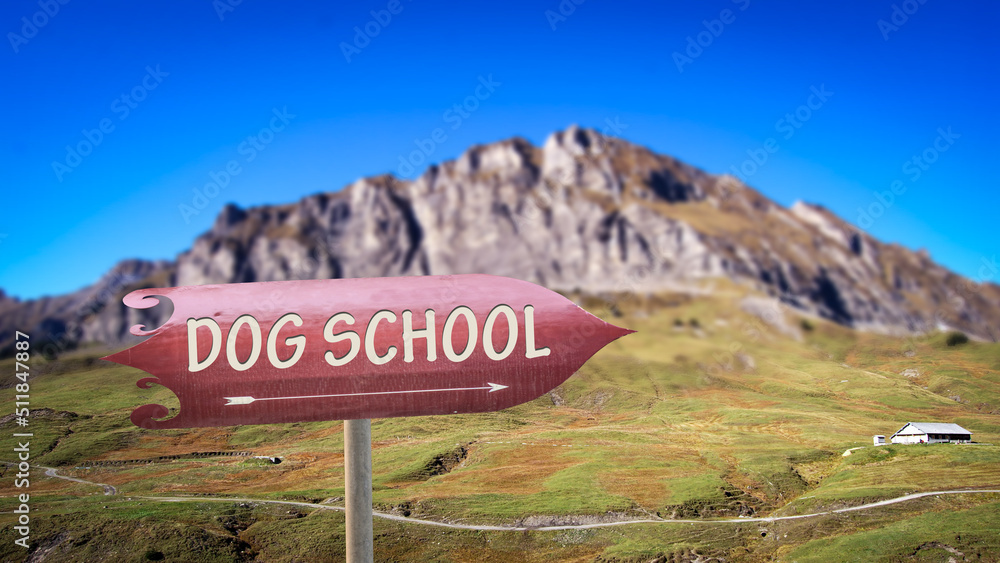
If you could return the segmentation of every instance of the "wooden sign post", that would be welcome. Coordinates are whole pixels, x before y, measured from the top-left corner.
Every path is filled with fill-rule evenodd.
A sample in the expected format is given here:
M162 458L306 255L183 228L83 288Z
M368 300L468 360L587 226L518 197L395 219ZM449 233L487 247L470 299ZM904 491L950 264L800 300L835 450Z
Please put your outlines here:
M353 563L372 562L374 557L373 532L372 479L371 436L371 419L345 420L345 496L347 561Z
M606 344L633 331L610 325L556 293L529 282L487 275L459 275L387 278L294 281L194 286L136 290L125 296L124 304L137 309L153 308L162 297L171 300L175 310L164 326L148 331L142 325L133 326L130 332L150 339L104 359L141 369L153 375L136 382L141 389L159 383L177 394L181 408L173 418L163 405L147 404L134 409L130 420L139 427L155 429L332 420L345 420L345 461L349 561L372 560L370 418L495 411L529 401L557 387Z

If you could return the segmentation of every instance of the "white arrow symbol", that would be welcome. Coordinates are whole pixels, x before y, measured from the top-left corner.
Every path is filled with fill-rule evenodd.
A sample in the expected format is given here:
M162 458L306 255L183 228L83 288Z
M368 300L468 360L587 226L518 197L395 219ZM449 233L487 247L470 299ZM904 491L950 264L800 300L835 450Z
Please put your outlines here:
M487 383L487 386L481 387L457 388L416 390L398 391L372 392L320 395L257 398L249 396L233 397L223 397L228 401L224 406L250 404L257 401L323 398L360 396L398 394L423 393L475 390L488 390L489 393L510 387L509 386L492 383Z

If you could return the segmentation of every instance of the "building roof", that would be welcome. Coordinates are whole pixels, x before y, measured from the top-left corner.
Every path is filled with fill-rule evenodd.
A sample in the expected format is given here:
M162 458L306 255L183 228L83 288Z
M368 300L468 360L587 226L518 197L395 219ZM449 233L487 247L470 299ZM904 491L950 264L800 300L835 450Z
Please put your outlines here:
M906 433L907 435L914 434L952 434L971 435L971 432L956 424L950 423L911 422L909 422L892 436L899 435L910 426L916 431L910 431Z

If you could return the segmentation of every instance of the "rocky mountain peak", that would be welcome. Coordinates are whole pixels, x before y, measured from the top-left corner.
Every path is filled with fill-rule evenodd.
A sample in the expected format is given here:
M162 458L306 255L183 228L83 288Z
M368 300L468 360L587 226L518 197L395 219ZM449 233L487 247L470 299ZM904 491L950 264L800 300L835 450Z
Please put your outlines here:
M227 231L235 225L243 221L247 215L246 211L232 203L227 203L217 217L212 230L218 233L223 233Z
M493 174L503 174L535 168L535 163L537 159L537 149L523 138L515 137L504 141L483 145L475 145L464 152L455 162L452 171L458 175Z
M124 338L137 313L120 305L121 293L142 285L149 287L277 280L467 273L486 273L525 279L556 289L592 292L652 292L689 287L704 279L723 276L803 311L862 329L905 333L948 326L982 338L995 338L1000 319L1000 287L990 284L974 285L932 262L928 256L876 240L819 205L798 202L787 210L729 175L716 176L649 149L576 125L550 135L540 148L519 137L468 148L459 158L430 167L412 182L389 175L362 178L339 191L308 196L295 203L242 209L231 204L224 207L212 228L171 263L124 261L94 286L66 296L23 302L0 298L3 327L36 326L62 343L83 339L113 343ZM146 312L150 324L165 313ZM114 298L99 297L116 291Z

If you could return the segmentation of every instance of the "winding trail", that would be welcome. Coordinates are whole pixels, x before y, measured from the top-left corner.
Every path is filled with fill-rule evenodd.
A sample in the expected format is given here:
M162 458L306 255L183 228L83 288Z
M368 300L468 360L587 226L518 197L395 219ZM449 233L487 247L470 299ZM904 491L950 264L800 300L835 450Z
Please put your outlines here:
M802 519L863 510L896 504L930 496L958 494L1000 493L1000 489L978 489L976 490L950 490L915 493L881 501L829 511L787 516L753 517L722 519L636 519L597 523L542 526L509 526L458 524L413 518L386 513L374 512L374 517L392 521L453 529L479 531L555 531L578 530L613 527L638 524L704 524L770 522ZM293 501L238 497L201 496L197 497L177 496L139 496L143 499L160 502L245 502L284 505L343 512L345 507L324 504ZM102 487L105 495L115 495L119 491L113 486L58 474L55 468L36 466L45 470L46 476Z
M540 526L503 526L456 524L414 518L378 512L374 512L375 517L393 521L454 529L480 531L558 531L602 528L638 524L711 524L728 523L769 522L800 519L869 509L936 495L982 493L1000 493L1000 489L995 490L954 490L917 493L867 504L829 511L798 515L770 517L720 519L640 519L588 524ZM246 498L202 497L171 497L143 496L142 499L165 502L246 502L289 505L337 511L344 511L344 507L314 503Z
M67 476L58 474L55 468L37 465L35 466L45 470L45 475L51 477L62 479L70 481L102 487L105 495L113 495L117 494L117 489L113 486L107 484L94 482L82 479Z
M57 469L55 468L34 464L33 467L45 470L44 471L46 476L90 485L102 487L105 495L113 495L117 494L117 489L113 486L107 484L90 481L58 474ZM4 461L2 463L9 466L17 466L17 463Z

